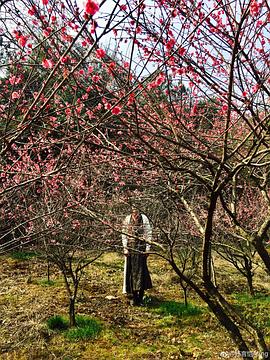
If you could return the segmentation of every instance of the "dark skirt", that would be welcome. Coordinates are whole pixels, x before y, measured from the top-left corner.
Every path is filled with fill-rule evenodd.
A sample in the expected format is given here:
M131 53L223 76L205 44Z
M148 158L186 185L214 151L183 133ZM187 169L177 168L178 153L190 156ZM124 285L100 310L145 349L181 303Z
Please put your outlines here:
M127 258L125 284L126 293L131 294L135 291L144 290L152 288L152 283L151 279L147 265L147 256L140 254L130 254Z

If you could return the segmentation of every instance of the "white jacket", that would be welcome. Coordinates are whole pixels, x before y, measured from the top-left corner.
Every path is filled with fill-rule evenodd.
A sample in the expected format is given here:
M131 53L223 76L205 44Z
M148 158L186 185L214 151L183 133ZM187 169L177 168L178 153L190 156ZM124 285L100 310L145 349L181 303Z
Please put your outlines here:
M146 251L150 251L151 246L149 242L151 242L152 236L152 229L149 220L146 215L142 214L143 227L144 229L143 233L143 237L146 243ZM130 223L131 215L127 215L124 220L123 225L122 232L123 230L122 238L122 242L124 250L124 251L128 249L128 226Z

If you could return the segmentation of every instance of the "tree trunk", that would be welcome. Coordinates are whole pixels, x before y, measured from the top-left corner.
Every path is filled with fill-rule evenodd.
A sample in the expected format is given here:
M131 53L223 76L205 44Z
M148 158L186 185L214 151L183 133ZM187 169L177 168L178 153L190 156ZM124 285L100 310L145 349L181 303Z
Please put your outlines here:
M221 324L228 332L231 338L236 345L240 353L244 359L253 359L252 353L249 349L245 341L242 336L240 331L238 327L235 323L226 313L220 304L217 303L211 299L209 299L207 303L209 307L212 311Z
M268 275L270 275L270 258L269 254L266 249L262 242L263 241L259 238L255 238L253 242L252 240L253 247L254 246L263 262L266 268Z
M247 274L247 282L250 295L253 296L255 295L255 293L253 285L253 278L252 274Z
M70 297L69 302L69 323L70 327L72 327L76 326L75 311L75 299L72 297Z
M208 284L204 284L207 290L207 292L221 307L228 316L233 322L234 324L238 324L237 327L240 332L240 329L244 330L248 335L252 337L256 345L259 352L264 353L269 351L265 342L264 337L260 330L253 326L237 312L235 310L220 293L216 287L210 282L206 283Z
M185 287L183 288L184 294L184 301L186 308L188 306L187 295L188 290L187 287Z
M234 319L224 306L217 300L217 296L213 291L213 289L216 289L211 282L205 287L206 293L199 288L193 281L185 277L178 268L174 261L169 261L172 267L178 276L190 286L201 298L209 307L219 321L222 326L226 329L230 336L233 341L236 345L241 354L246 354L251 356L245 356L245 359L252 359L254 358L250 355L251 353L243 337L237 324Z
M253 279L252 266L252 262L246 257L244 257L246 278L247 279L248 289L251 296L254 296L255 294L253 284Z

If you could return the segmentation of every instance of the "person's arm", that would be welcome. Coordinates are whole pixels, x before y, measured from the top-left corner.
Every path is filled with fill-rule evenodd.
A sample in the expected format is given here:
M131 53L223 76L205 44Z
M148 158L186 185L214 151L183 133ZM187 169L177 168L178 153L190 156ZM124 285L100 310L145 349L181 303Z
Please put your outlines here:
M151 242L152 238L152 229L149 220L146 215L143 215L144 228L145 234L146 248L146 252L149 252L151 248L151 244L148 242Z
M129 251L128 253L128 235L127 237L128 225L130 220L130 216L126 216L126 218L124 220L122 230L123 234L122 232L122 242L124 251L124 255L128 255Z

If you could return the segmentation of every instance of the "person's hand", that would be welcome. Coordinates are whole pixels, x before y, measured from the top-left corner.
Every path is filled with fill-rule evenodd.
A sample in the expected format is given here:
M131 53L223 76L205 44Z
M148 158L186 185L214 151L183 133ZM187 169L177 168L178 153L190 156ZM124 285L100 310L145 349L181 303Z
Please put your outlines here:
M128 249L124 249L124 256L128 256L129 254L129 250Z

